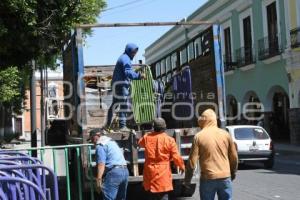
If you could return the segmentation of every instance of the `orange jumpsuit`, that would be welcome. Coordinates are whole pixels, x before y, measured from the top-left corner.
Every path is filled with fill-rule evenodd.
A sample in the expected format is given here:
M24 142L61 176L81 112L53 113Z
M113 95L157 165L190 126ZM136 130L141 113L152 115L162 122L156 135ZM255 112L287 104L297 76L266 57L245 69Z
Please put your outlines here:
M183 160L180 155L178 151L176 143L174 139L165 133L160 133L155 132L144 135L139 141L139 146L145 148L145 161L143 175L143 185L146 191L151 191L149 192L156 193L167 192L173 190L172 179L172 174L171 170L170 161L174 161L175 165L177 165L180 169L184 170L185 168Z

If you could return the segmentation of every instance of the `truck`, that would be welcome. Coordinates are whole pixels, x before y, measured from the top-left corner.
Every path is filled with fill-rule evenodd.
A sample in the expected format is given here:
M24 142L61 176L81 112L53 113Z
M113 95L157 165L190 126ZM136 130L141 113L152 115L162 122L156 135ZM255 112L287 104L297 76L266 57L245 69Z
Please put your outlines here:
M99 128L105 123L107 111L112 100L112 91L109 81L113 73L114 66L84 66L83 57L83 38L82 33L85 28L97 27L136 26L179 25L200 25L206 22L175 22L173 23L155 23L105 24L93 26L87 25L78 26L76 30L68 39L63 49L63 59L64 99L58 101L63 101L63 107L65 115L63 119L52 119L50 128L47 135L48 145L86 145L90 130L94 128ZM197 112L201 112L208 108L216 109L221 127L225 127L225 92L223 64L221 50L221 36L220 38L221 27L216 24L210 23L209 27L204 31L200 33L201 39L202 55L186 66L181 66L177 63L170 76L171 79L165 78L158 73L156 63L145 63L150 66L154 81L165 81L165 91L172 94L172 76L180 73L185 68L189 68L191 75L192 91L195 95L192 107L197 105ZM136 130L129 133L116 131L107 135L114 139L122 149L128 165L129 175L128 199L137 199L137 195L143 194L142 184L143 176L143 166L145 161L144 154L144 149L138 147L137 142L139 138L151 129L151 124L148 123L137 126L133 124L132 128ZM163 100L161 107L167 110L160 115L166 120L167 126L166 133L175 139L182 157L187 162L193 138L199 131L196 114L189 120L178 120L172 117L170 105L177 99L171 98ZM70 169L79 170L84 172L81 177L73 177L70 181L82 181L83 191L93 191L91 182L93 177L96 172L93 147L89 146L88 151L85 147L78 158L74 152L70 150L68 156ZM179 170L171 164L172 168L174 190L171 195L174 199L182 197L190 197L197 195L197 186L199 182L200 174L199 168L196 169L192 180L191 190L184 190L183 183L184 175L179 173ZM203 93L213 93L214 98L207 98ZM145 65L134 65L134 68L145 67ZM179 51L175 49L174 53L178 56ZM78 159L80 159L80 165L78 169ZM72 199L78 199L75 195ZM95 195L90 193L89 197ZM216 105L214 108L210 105Z

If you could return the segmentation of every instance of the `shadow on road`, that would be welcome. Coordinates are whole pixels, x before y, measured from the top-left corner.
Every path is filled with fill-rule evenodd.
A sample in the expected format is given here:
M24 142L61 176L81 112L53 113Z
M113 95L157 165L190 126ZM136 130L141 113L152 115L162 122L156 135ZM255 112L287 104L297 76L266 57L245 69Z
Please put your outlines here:
M273 174L285 174L300 175L300 166L293 163L295 162L291 161L287 161L277 160L275 158L275 164L273 168L271 169L266 169L263 164L258 162L248 163L239 164L239 166L238 170L242 171L255 170L258 172L256 173Z

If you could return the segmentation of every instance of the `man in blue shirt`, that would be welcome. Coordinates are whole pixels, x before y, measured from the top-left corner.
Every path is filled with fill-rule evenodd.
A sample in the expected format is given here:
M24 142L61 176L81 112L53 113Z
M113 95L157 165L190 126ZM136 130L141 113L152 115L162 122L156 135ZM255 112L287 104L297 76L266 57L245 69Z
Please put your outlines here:
M121 55L117 61L113 74L112 80L112 84L113 100L108 112L106 124L104 128L109 129L112 122L113 113L117 106L121 107L120 108L119 115L119 125L120 131L130 131L126 126L126 111L128 111L127 98L128 100L129 92L130 80L134 80L143 79L145 75L138 73L133 70L131 62L138 51L138 46L134 44L130 43L126 45L125 52Z
M102 190L103 200L126 200L126 195L128 182L128 178L129 172L128 174L127 164L122 151L118 145L112 138L105 136L101 134L100 129L94 129L90 131L90 139L96 148L97 175L96 182L97 180L97 191Z

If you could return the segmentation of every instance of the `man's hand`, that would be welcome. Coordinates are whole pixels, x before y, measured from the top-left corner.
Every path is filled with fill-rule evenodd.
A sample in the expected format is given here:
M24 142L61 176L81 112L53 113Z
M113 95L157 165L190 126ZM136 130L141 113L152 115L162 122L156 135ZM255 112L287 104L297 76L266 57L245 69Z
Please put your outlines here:
M138 67L140 68L136 68L135 71L136 72L141 72L143 68L144 67Z
M97 178L96 181L96 191L99 195L101 193L102 189L102 179Z
M182 184L185 189L190 189L191 183L189 182L183 181Z
M190 191L192 190L191 183L189 182L183 181L182 184L181 196L186 197L192 196L190 194L194 193Z
M184 174L185 170L186 169L179 169L179 171L181 175Z
M141 80L145 80L146 79L146 75L143 73L141 73L140 76Z
M236 177L236 174L234 173L232 175L231 173L231 178L232 182Z

